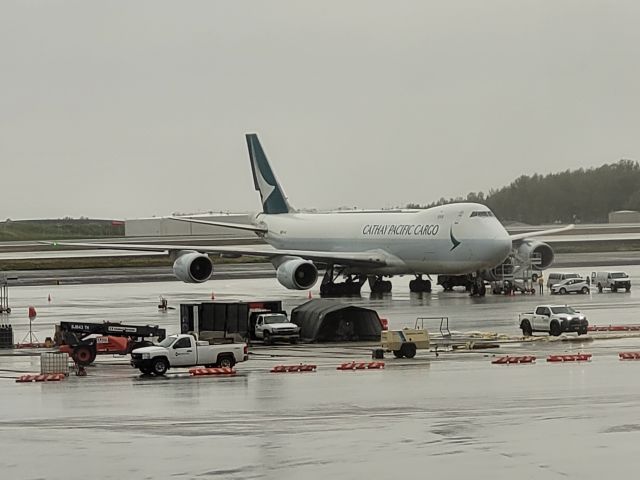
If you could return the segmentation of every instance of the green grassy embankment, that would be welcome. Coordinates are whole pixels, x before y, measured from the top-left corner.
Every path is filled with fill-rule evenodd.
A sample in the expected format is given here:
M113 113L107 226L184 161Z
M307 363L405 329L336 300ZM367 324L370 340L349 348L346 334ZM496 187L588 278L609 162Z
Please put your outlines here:
M126 268L171 267L173 263L168 256L122 256L118 257L54 258L36 259L0 260L0 271L19 270L40 270L73 269ZM259 257L249 257L227 258L211 257L214 264L261 263L267 261L263 258Z
M120 237L124 236L124 223L120 221L91 219L77 219L65 218L63 219L41 220L20 220L16 221L8 220L0 223L0 241L27 241L87 238Z

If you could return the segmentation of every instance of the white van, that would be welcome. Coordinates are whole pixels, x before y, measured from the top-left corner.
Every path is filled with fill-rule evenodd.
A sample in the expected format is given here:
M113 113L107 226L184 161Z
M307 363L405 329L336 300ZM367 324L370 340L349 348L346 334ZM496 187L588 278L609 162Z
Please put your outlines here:
M591 284L597 287L600 294L605 288L609 289L613 292L624 289L626 292L630 292L631 286L631 282L629 276L624 272L616 271L591 272Z
M576 278L583 278L579 274L575 273L567 272L550 272L547 277L547 288L550 289L555 284L567 279Z

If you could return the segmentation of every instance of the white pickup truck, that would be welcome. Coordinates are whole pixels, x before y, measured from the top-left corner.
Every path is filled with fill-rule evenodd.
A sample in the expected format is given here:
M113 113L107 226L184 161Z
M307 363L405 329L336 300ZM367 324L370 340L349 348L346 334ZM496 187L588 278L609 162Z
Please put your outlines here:
M564 332L576 332L580 335L587 333L588 322L585 316L571 307L564 305L538 305L533 313L523 313L519 315L519 324L524 336L530 336L534 332L548 332L550 335L557 336Z
M285 340L296 344L300 336L300 327L289 321L285 313L261 313L256 317L255 324L255 328L254 333L256 338L263 340L266 345L270 344L275 340Z
M209 367L233 367L236 363L248 360L248 349L246 344L242 343L219 344L211 345L206 341L197 341L193 335L187 334L169 336L158 345L139 348L132 351L131 356L131 365L146 374L164 375L169 368L178 367L204 366Z

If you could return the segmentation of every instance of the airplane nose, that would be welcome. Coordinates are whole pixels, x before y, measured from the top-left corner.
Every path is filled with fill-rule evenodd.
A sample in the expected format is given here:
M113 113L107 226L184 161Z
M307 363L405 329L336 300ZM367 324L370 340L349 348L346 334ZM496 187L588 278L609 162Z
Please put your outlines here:
M501 262L507 258L507 257L510 253L512 249L512 243L511 239L510 239L507 234L507 237L502 239L499 243L498 252L498 256L502 258L501 259L500 262Z
M512 248L512 242L508 233L504 227L500 222L496 221L490 228L489 238L493 238L492 245L492 259L496 265L501 263L510 255Z

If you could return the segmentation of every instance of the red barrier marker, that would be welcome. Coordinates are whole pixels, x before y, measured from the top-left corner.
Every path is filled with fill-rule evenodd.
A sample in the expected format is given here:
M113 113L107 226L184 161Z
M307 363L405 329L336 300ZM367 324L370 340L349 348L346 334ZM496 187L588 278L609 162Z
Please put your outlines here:
M279 365L274 367L269 371L272 373L285 373L306 372L314 372L316 369L316 365L304 364L300 364L298 365Z
M190 369L189 372L191 376L202 376L223 375L235 375L236 371L232 368L228 367L220 367L218 368L198 368Z
M375 361L373 362L346 362L342 364L335 369L339 370L355 370L378 369L384 369L385 362Z
M619 355L620 360L640 360L640 352L620 352Z
M537 357L528 355L530 356L508 356L500 357L496 359L491 362L493 364L527 364L534 363Z
M571 355L551 355L547 357L547 362L571 362L590 361L593 354L573 354Z

